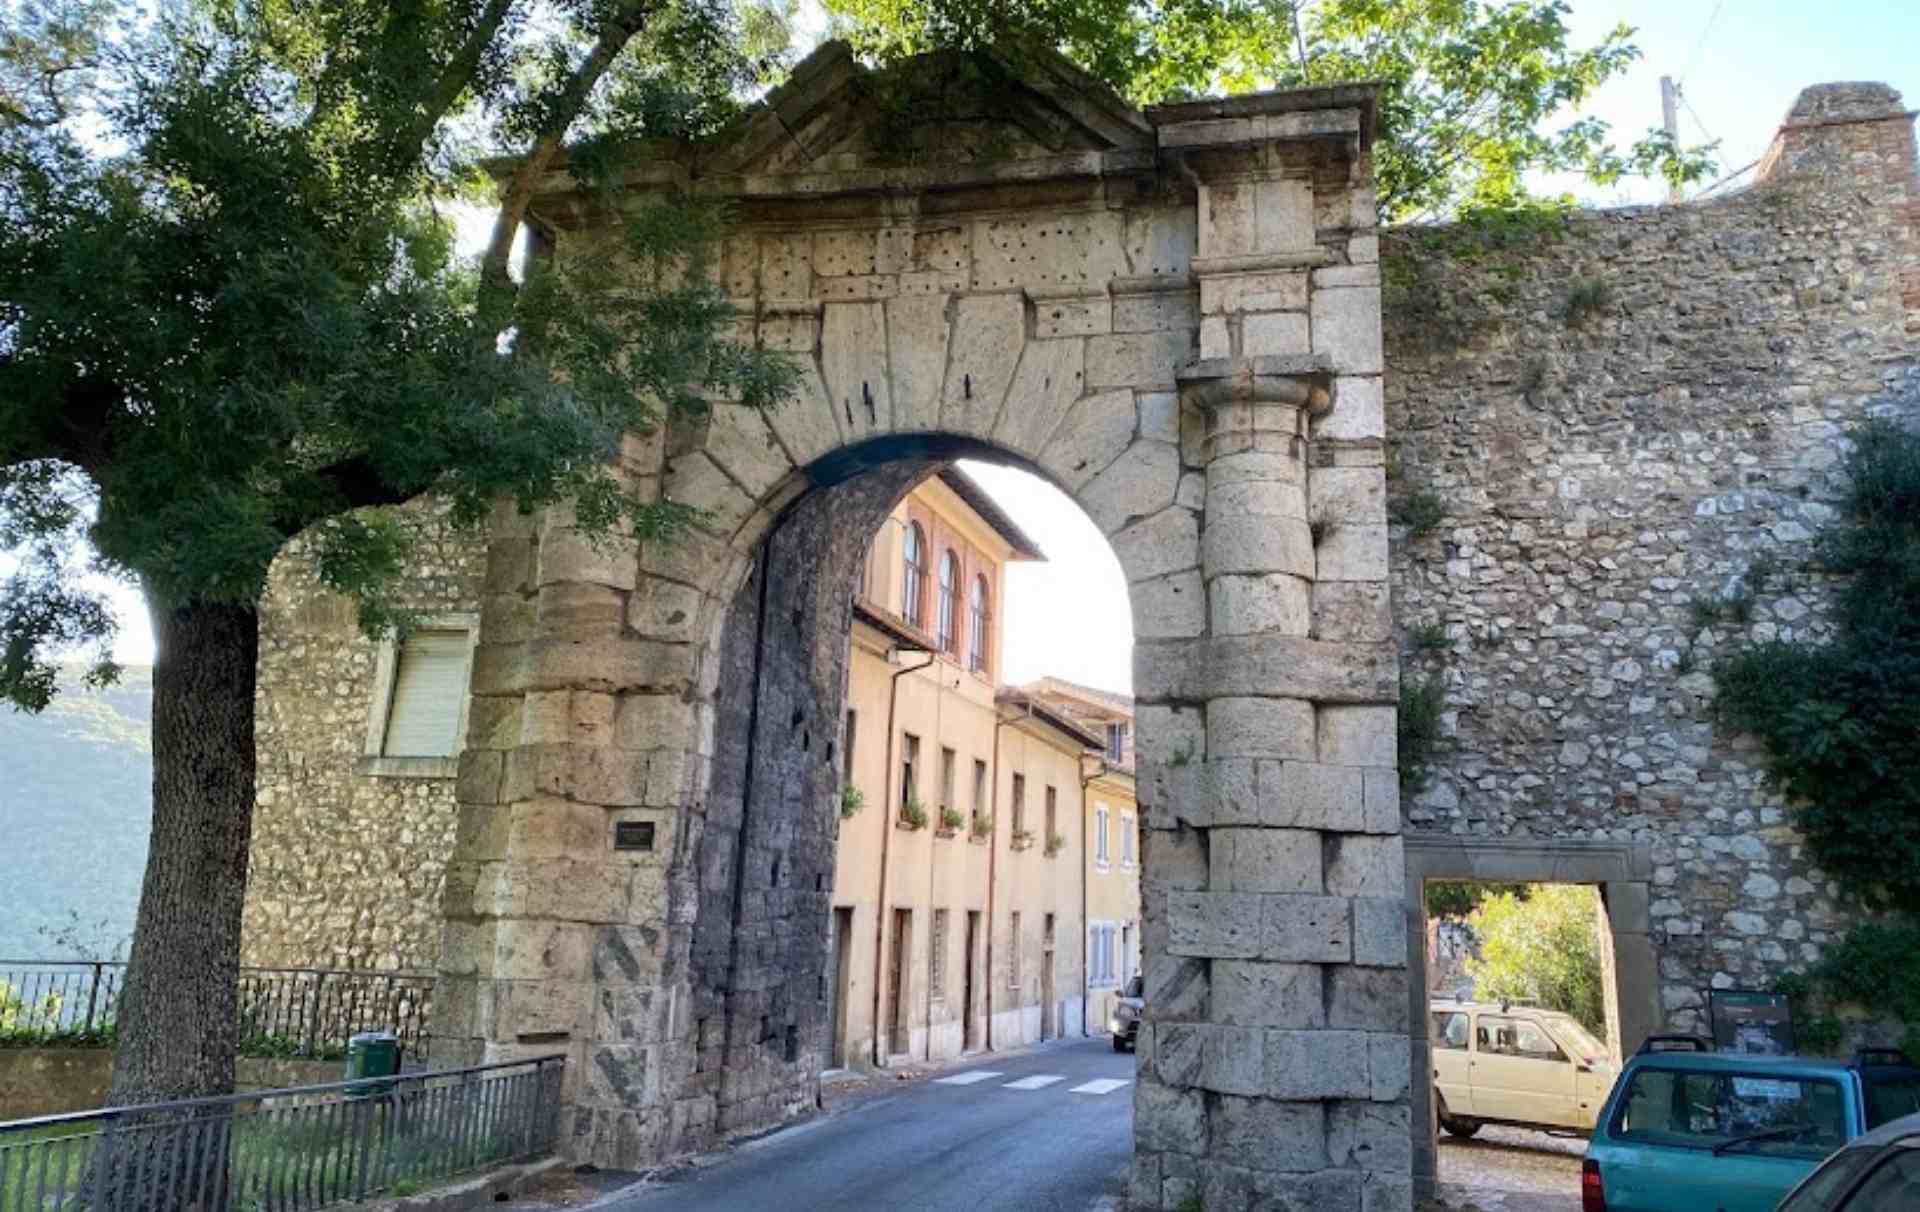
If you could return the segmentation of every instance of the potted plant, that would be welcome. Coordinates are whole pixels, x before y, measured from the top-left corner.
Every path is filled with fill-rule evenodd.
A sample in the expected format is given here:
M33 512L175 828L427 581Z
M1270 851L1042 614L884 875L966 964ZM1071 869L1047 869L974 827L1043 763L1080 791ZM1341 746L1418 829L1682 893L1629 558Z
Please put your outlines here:
M983 843L990 839L994 823L991 815L977 814L973 818L970 830L970 840L977 843Z
M927 827L930 818L926 808L917 796L909 795L900 810L898 823L905 828L916 831Z
M965 823L964 815L958 810L949 806L942 806L939 813L940 827L938 831L939 836L946 837L954 837Z
M847 819L852 817L860 811L864 805L864 796L858 787L849 784L842 787L839 802L839 814L842 819Z
M1055 856L1065 847L1066 838L1058 833L1050 833L1046 841L1045 854L1050 858Z
M1020 829L1013 832L1011 836L1011 847L1015 850L1024 850L1031 847L1035 836L1031 830Z

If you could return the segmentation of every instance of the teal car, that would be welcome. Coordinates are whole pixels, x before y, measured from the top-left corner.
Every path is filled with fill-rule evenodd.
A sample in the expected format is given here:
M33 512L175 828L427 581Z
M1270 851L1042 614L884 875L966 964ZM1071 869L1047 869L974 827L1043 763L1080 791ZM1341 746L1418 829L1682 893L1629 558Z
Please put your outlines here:
M1709 1042L1688 1037L1653 1037L1626 1064L1596 1122L1582 1165L1582 1212L1773 1212L1783 1197L1828 1155L1881 1123L1920 1108L1920 1072L1894 1053L1862 1053L1851 1061L1714 1053Z

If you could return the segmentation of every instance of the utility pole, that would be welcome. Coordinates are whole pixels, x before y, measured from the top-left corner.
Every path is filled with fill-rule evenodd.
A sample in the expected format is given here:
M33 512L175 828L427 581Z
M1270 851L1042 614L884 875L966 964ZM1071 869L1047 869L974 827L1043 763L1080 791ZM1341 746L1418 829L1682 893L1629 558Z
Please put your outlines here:
M1677 148L1679 144L1679 134L1677 121L1678 89L1672 77L1663 75L1660 80L1663 121L1663 126L1672 146ZM1677 203L1682 201L1682 193L1678 184L1669 184L1669 203Z

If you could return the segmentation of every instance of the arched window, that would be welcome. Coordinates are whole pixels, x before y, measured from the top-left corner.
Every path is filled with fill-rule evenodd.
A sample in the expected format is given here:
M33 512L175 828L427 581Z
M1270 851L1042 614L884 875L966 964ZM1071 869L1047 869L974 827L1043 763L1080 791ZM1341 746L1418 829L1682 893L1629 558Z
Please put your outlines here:
M971 671L983 674L987 671L990 634L989 629L989 591L985 574L975 577L970 596L971 623L969 665Z
M926 571L925 535L919 523L910 523L904 537L904 571L902 615L909 624L918 627L923 625L924 614L923 605Z
M956 629L959 598L959 562L954 552L948 550L943 556L940 564L936 626L936 639L941 652L958 655L958 637Z

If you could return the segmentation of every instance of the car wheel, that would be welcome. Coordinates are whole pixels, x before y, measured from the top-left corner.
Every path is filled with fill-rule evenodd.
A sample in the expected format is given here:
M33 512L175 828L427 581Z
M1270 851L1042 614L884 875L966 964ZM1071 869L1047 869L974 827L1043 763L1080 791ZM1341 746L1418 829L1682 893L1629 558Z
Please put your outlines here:
M1481 1124L1477 1121L1452 1116L1447 1110L1444 1098L1436 1090L1434 1094L1438 1121L1441 1128L1450 1135L1464 1139L1472 1137L1479 1131Z

